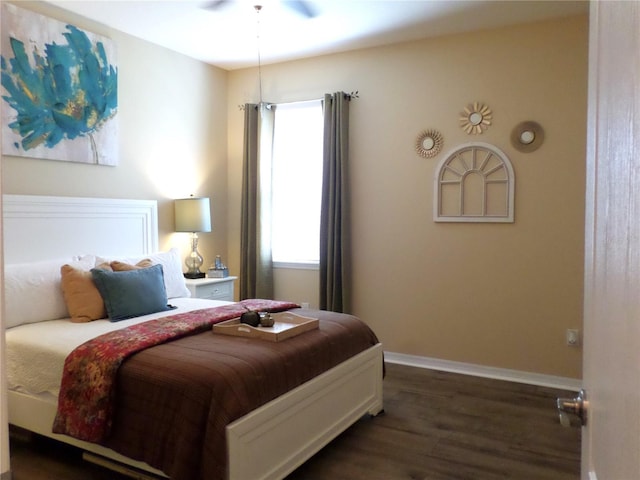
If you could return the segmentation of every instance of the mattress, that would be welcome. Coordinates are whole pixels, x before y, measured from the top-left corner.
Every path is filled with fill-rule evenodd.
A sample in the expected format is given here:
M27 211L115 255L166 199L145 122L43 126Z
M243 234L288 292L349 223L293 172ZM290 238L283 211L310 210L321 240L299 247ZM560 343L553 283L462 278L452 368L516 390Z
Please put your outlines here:
M192 298L172 298L170 302L176 309L138 317L117 322L111 322L107 319L83 323L73 323L66 319L61 319L21 325L6 330L6 364L8 389L42 398L49 398L57 402L65 359L72 350L86 341L103 334L156 318L199 309L220 306L231 302Z

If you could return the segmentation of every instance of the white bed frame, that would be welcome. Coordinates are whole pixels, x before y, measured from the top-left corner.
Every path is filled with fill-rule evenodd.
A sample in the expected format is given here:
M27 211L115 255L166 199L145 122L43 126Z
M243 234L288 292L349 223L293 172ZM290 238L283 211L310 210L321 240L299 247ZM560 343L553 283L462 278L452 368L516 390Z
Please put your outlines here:
M382 345L378 344L241 418L227 427L230 480L281 479L294 470L365 414L376 415L382 411L382 374L383 358ZM157 206L155 201L41 196L3 195L5 263L18 263L88 254L131 256L157 251ZM144 463L130 459L102 446L51 433L56 406L51 402L12 391L8 392L9 422L15 426L80 447L86 451L126 465L162 476L161 472Z

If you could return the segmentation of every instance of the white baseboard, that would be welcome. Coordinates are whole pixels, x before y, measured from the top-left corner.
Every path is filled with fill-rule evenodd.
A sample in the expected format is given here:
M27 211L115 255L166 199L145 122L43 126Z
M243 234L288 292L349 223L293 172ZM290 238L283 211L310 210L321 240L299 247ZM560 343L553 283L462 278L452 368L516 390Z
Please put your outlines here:
M384 351L384 357L386 362L469 375L528 384L548 387L566 390L579 391L582 386L582 380L578 379L534 373L479 365L419 356Z

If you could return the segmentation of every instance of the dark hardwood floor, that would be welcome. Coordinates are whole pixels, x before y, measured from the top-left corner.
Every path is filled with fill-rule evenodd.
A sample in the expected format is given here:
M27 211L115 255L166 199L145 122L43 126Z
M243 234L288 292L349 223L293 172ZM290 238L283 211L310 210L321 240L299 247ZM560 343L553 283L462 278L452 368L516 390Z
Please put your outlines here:
M287 478L287 480L483 480L506 479L531 480L580 480L580 429L560 427L555 409L556 396L575 396L572 392L422 369L387 363L387 373L384 383L385 413L374 418L363 418ZM13 436L11 443L12 480L124 480L128 478L83 461L78 450L38 437L28 440Z
M575 396L575 392L567 392L546 388L396 365L387 363L387 375L384 382L385 414L372 419L363 419L342 435L290 476L288 480L359 479L480 480L508 479L531 480L578 480L580 476L580 429L560 427L554 403L557 396Z

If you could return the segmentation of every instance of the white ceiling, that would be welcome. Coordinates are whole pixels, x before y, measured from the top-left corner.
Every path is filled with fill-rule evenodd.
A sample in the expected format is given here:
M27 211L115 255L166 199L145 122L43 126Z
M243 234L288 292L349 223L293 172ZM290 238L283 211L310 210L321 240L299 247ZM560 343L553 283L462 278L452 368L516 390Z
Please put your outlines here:
M537 1L519 0L504 1L468 0L317 0L307 2L317 15L307 19L281 0L229 0L213 10L211 0L47 0L50 3L110 27L228 70L257 65L259 47L262 64L277 62L440 35L535 21L551 18L587 13L588 1L550 0ZM252 6L257 3L264 5L259 15Z

